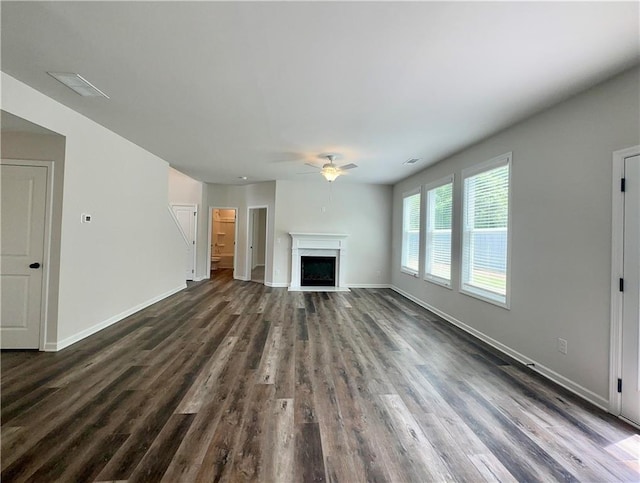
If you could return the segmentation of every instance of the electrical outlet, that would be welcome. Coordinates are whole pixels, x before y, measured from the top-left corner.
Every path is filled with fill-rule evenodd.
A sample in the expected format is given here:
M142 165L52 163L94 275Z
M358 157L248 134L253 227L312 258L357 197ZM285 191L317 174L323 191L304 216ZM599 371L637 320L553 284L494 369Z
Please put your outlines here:
M567 340L562 338L558 338L558 351L564 354L567 354L568 345Z

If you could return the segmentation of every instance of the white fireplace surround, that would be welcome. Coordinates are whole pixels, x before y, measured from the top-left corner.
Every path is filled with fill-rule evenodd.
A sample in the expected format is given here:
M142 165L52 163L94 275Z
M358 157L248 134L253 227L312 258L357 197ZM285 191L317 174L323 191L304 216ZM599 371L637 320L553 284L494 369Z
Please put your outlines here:
M346 285L345 273L346 267L346 248L348 235L344 234L314 233L289 232L292 240L291 279L289 291L350 291ZM301 286L301 256L309 256L336 257L336 278L335 287L311 287Z

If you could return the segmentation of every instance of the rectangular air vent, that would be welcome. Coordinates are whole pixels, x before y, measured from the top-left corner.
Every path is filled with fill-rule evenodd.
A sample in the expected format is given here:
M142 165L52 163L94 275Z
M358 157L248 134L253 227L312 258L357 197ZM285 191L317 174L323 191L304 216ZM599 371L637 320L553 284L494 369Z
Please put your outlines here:
M417 163L420 159L418 158L411 158L403 163L403 164L408 165L412 165Z
M63 84L82 96L88 97L101 97L110 98L107 95L77 73L64 73L46 72L50 75Z

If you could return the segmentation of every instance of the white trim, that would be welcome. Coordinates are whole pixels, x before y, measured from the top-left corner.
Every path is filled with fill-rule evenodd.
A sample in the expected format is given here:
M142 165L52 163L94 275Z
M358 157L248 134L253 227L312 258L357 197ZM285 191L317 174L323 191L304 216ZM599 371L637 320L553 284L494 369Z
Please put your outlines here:
M617 392L617 381L622 375L622 308L623 296L619 289L619 279L623 276L624 208L624 196L620 189L620 181L624 176L624 162L626 158L640 154L640 145L612 152L612 228L611 281L610 363L609 388L609 412L617 416L621 415L621 394Z
M521 363L528 366L532 370L538 373L596 406L601 409L607 411L609 401L590 390L533 360L483 333L448 314L415 297L392 284L391 289L410 300L441 317L445 320Z
M423 187L425 192L439 187L449 183L453 184L455 180L455 178L454 174L451 174L447 176L436 181L424 184Z
M284 288L288 287L289 284L285 282L265 282L265 285L269 287L278 288Z
M239 215L239 209L236 207L209 206L208 229L207 260L207 272L208 278L211 278L211 248L213 224L213 210L217 209L220 210L235 210L234 237L234 246L233 269L233 275L234 279L245 280L242 277L236 276L238 255L237 257L238 239L238 231L239 223L238 219Z
M450 290L453 290L453 288L451 280L447 280L440 277L435 276L428 274L425 273L423 280L430 283L437 285Z
M321 286L300 286L293 288L291 287L287 290L294 292L348 292L351 290L346 287L339 287L329 286L325 287Z
M335 275L335 288L347 289L346 280L347 252L347 239L349 235L345 234L289 232L292 240L291 247L291 266L289 291L308 291L309 287L301 287L301 258L304 256L327 256L336 258ZM313 287L320 291L320 287Z
M167 208L180 234L182 239L186 246L188 246L189 242L186 237L172 208L172 205L168 204Z
M401 272L415 277L420 279L420 271L423 269L421 261L424 257L421 257L424 247L423 248L424 228L423 223L424 211L423 207L424 201L424 197L422 187L422 185L406 192L403 192L401 206L402 206L401 217L401 251L400 270ZM408 266L404 265L405 241L405 207L405 199L418 194L420 197L419 209L420 209L418 237L418 270L415 270Z
M391 288L391 284L387 283L375 283L371 284L367 283L355 283L351 284L347 284L347 287L352 288L373 289L387 289Z
M26 166L46 167L46 179L45 208L42 268L43 270L42 279L40 309L39 345L38 350L44 351L49 343L46 342L48 324L49 320L48 314L49 308L49 296L51 287L50 270L50 264L51 254L54 193L54 182L55 162L47 160L32 160L0 159L0 165Z
M268 205L252 205L247 207L247 240L246 263L246 272L245 276L251 279L251 275L253 260L250 260L250 255L252 252L250 248L252 240L252 235L249 228L253 229L253 220L251 217L251 210L266 209L265 222L265 241L264 239L265 251L264 256L265 264L261 265L259 264L255 266L265 266L265 274L264 278L266 282L267 269L266 264L268 257L267 241L269 238L269 212Z
M170 206L173 217L180 231L187 246L192 246L193 255L192 266L192 273L191 278L187 278L187 280L196 281L197 264L198 228L198 204L180 203L171 203ZM192 241L188 240L177 218L173 209L177 207L192 209L194 213L194 237Z
M423 185L423 196L421 200L422 204L421 209L423 213L421 213L421 224L424 228L420 230L424 232L423 239L424 237L422 250L424 254L422 266L423 280L452 290L453 260L453 229L455 220L454 217L455 210L453 204L455 175L452 174L433 182ZM429 208L429 191L436 189L447 184L451 184L452 203L451 212L451 218L450 256L450 279L445 279L427 272L426 266L427 262L427 247L429 228L428 218Z
M512 199L513 185L512 181L513 177L513 152L508 152L474 166L467 168L462 171L461 181L462 197L462 219L460 224L461 230L460 258L459 271L459 292L494 305L510 310L511 295L512 237ZM508 174L508 204L507 239L506 281L504 303L500 294L495 295L501 299L494 298L490 292L478 287L469 288L465 288L464 277L464 253L465 231L465 221L464 217L465 209L465 180L470 177L505 165L509 167Z
M162 294L152 298L105 320L88 328L55 343L50 343L46 344L44 350L49 352L53 352L61 350L94 334L103 329L112 325L137 312L178 292L186 288L186 283L183 284Z
M415 278L419 278L419 272L409 268L401 265L400 269L401 273L403 273L411 276Z

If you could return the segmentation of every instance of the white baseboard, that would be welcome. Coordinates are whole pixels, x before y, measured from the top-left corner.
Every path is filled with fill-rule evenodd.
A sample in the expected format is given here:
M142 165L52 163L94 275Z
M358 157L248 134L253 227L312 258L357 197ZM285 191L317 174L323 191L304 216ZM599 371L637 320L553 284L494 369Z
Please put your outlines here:
M299 286L297 287L289 287L288 291L295 292L348 292L351 290L347 287L333 287L311 286Z
M234 278L235 280L246 281L251 281L251 279L250 277L242 276L235 276L234 274Z
M53 352L61 350L85 338L90 336L107 327L112 325L137 312L182 290L186 288L186 283L171 290L146 301L120 313L71 336L55 343L45 343L44 350L49 352Z
M348 284L346 285L350 288L356 288L375 289L379 288L382 289L386 289L391 288L391 284L369 284L355 283L353 284Z
M283 288L288 287L289 284L285 282L265 282L264 284L269 287L279 288Z
M347 284L346 288L391 288L391 284L359 284ZM281 288L285 287L289 287L289 283L283 282L265 282L265 285L271 287ZM346 290L341 290L344 291Z
M447 321L521 363L525 365L535 364L529 368L584 399L605 411L609 411L609 401L601 396L573 381L516 351L446 313L417 298L392 284L391 289L426 309L438 315Z

